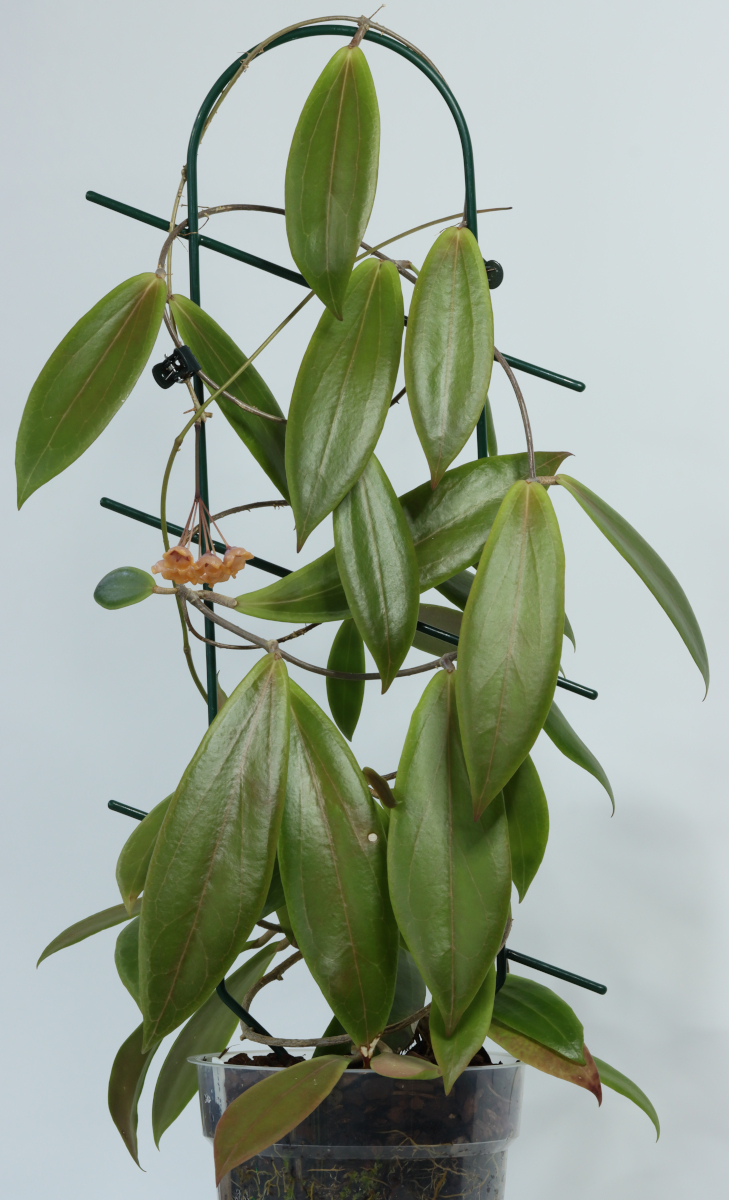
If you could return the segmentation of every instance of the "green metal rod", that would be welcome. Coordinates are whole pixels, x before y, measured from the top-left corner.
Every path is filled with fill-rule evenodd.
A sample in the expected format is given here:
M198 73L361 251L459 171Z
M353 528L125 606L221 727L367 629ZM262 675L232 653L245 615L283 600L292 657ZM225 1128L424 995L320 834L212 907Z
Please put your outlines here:
M512 368L548 381L577 392L583 392L586 387L585 383L534 365L503 353L504 358Z
M308 289L309 285L303 276L299 273L231 246L227 244L200 234L197 240L199 245L269 273L298 284Z
M111 799L108 803L108 808L113 811L137 820L142 821L149 813L121 803Z
M553 976L604 996L608 990L606 986L581 976L546 963L510 949L506 947L506 957L510 960L529 967L533 969Z
M159 229L163 230L167 233L169 229L169 222L161 218L93 191L89 189L84 196L86 200Z

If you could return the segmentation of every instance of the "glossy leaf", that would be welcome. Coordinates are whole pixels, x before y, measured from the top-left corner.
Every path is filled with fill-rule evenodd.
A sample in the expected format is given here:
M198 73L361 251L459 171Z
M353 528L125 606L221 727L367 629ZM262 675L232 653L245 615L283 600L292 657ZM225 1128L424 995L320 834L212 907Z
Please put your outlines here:
M383 1077L405 1080L431 1080L441 1076L441 1068L416 1055L403 1056L388 1052L378 1054L373 1058L370 1065L372 1070Z
M329 1055L308 1060L276 1072L248 1089L228 1105L217 1126L214 1145L217 1184L231 1170L256 1154L279 1141L293 1128L304 1120L332 1091L351 1061L348 1057Z
M171 794L154 807L136 827L124 845L118 860L116 870L116 878L123 901L130 915L134 904L142 892L147 872L158 833L172 798Z
M289 622L315 622L342 621L350 616L349 610L339 574L334 550L332 549L313 562L282 578L267 587L237 596L237 608L239 612L265 619Z
M549 834L549 812L546 797L532 759L528 756L503 788L503 795L508 824L512 867L512 879L522 902L542 862L546 848Z
M564 636L572 643L574 651L576 651L576 640L570 621L565 613L564 624Z
M272 878L285 789L289 727L288 678L283 660L267 654L249 671L208 730L182 778L159 833L145 881L140 930L140 991L147 1046L170 1032L205 1001L240 952L259 915Z
M594 1058L594 1062L598 1070L601 1083L629 1099L645 1112L655 1127L658 1141L660 1135L660 1123L655 1109L646 1095L633 1081L599 1058Z
M446 1034L444 1022L436 1003L432 1003L429 1018L429 1028L432 1048L443 1075L445 1093L449 1094L455 1082L480 1048L489 1032L495 995L496 972L492 965L473 1000L462 1016L450 1037Z
M459 649L456 689L466 762L471 783L475 817L479 816L500 792L531 749L547 717L557 680L564 622L564 553L558 524L546 489L539 483L515 482L502 504L483 553L464 614Z
M182 341L190 348L206 374L221 387L241 367L248 357L219 325L203 309L182 294L171 297L170 306ZM285 466L286 425L248 413L229 399L221 396L216 402L230 424L270 479L285 498L289 498ZM226 390L244 403L276 416L283 415L278 403L256 368L256 363L251 363Z
M126 925L117 938L115 950L115 964L121 981L139 1007L139 916Z
M416 631L419 595L418 565L407 522L391 484L376 457L372 455L359 480L334 511L334 533L337 564L350 611L381 675L383 693L388 689L407 654Z
M264 919L272 913L275 912L285 904L285 899L278 861L277 857L274 862L273 872L267 895L258 919Z
M443 596L460 609L464 611L476 573L471 570L463 570L451 578L438 585L437 589Z
M418 967L442 1015L446 1036L450 1037L478 991L498 951L508 914L511 879L507 822L502 801L497 799L475 825L473 817L469 784L459 733L455 696L455 676L439 671L425 690L411 720L397 774L395 792L396 808L391 811L388 844L388 875L393 906L399 926Z
M166 281L153 273L144 273L122 283L88 311L63 339L41 371L28 397L19 429L16 450L17 497L19 509L32 493L72 464L96 440L130 394L148 361L161 325L166 295Z
M108 1092L108 1105L111 1116L134 1162L139 1166L137 1138L138 1114L138 1105L147 1071L160 1042L155 1042L145 1052L142 1047L144 1026L140 1025L121 1046L115 1058L110 1076Z
M213 993L184 1026L169 1051L159 1074L155 1088L152 1111L152 1120L155 1143L158 1147L163 1134L177 1118L197 1092L197 1069L188 1059L192 1056L207 1053L221 1053L233 1037L237 1024L237 1016ZM241 1004L247 993L268 969L276 953L275 947L269 944L254 955L226 979L226 990Z
M364 697L365 682L341 680L328 677L326 681L327 696L331 713L338 727L347 739L352 740L359 718ZM336 634L331 648L327 664L328 669L354 673L365 673L365 657L362 637L353 619L349 618L343 622Z
M137 915L140 910L140 903L136 902L130 911L122 904L115 905L92 915L74 924L63 931L47 945L38 960L37 966L45 959L60 950L75 944L97 933L122 923Z
M415 285L409 311L404 358L405 379L408 400L414 424L430 468L432 488L436 487L450 464L468 440L486 403L493 362L493 317L486 268L476 238L467 227L451 228L441 233L428 253Z
M495 1000L493 1014L493 1020L517 1033L521 1034L574 1062L583 1063L584 1032L582 1024L568 1004L550 989L532 980L509 973Z
M524 1035L517 1033L493 1020L487 1035L512 1056L544 1072L586 1089L594 1094L600 1106L602 1099L602 1091L598 1071L587 1047L583 1045L584 1064L577 1063L562 1056Z
M653 549L627 521L593 492L573 478L559 474L558 481L576 500L604 535L632 567L654 596L676 628L700 671L708 692L709 678L709 665L705 644L698 623L684 591L668 567Z
M398 964L395 993L391 1010L387 1020L387 1025L396 1024L423 1008L426 1001L426 989L424 981L411 954L404 947L400 946L398 957ZM413 1028L407 1025L403 1030L395 1031L385 1035L386 1044L392 1052L404 1051L413 1039Z
M391 401L399 367L403 328L403 301L399 275L394 263L368 259L353 271L346 294L342 320L337 320L328 309L322 316L302 360L293 391L287 426L286 469L297 532L297 550L301 549L313 529L336 507L361 475L379 439Z
M113 570L101 579L94 592L94 600L105 609L114 610L141 602L152 594L155 584L153 577L147 572L134 567L124 567Z
M279 859L289 915L300 949L329 1006L357 1045L367 1046L382 1032L392 1005L397 967L398 938L387 890L385 838L377 808L354 757L336 727L307 694L291 682L291 739L285 809L279 844Z
M553 701L544 725L544 730L560 751L569 759L594 776L603 786L611 799L613 812L615 811L614 795L606 773L596 758L572 728L557 705Z
M341 320L347 283L371 214L376 189L379 157L380 119L374 84L366 58L359 47L342 47L327 64L307 99L294 133L286 168L285 185L286 230L292 256L309 285L336 317Z
M428 604L420 604L418 611L418 621L453 634L459 637L462 618L462 612L456 609L438 605ZM413 641L413 646L432 657L440 657L456 649L456 645L417 629Z

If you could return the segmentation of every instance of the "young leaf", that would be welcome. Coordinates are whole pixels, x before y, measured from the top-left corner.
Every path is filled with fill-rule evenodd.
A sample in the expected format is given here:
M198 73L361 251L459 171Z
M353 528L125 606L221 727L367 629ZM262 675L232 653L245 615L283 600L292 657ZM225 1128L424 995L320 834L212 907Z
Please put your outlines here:
M139 1007L139 958L138 954L139 936L139 916L127 924L117 938L115 949L115 964L121 981Z
M549 814L547 801L537 772L531 758L527 757L504 787L503 794L508 824L512 867L512 879L522 902L541 864L546 848L549 832Z
M709 665L705 644L698 623L684 591L665 563L635 529L619 514L588 488L571 477L559 474L558 481L576 500L604 535L632 567L654 596L676 628L700 671L708 692L709 678Z
M336 561L335 553L332 549L313 562L278 580L270 586L237 596L237 611L263 619L290 622L317 622L340 621L350 616Z
M404 947L400 946L398 957L398 966L395 993L391 1010L386 1025L396 1024L425 1006L426 989L424 981L411 954ZM407 1026L403 1029L385 1035L385 1041L390 1050L396 1052L405 1050L413 1039L413 1030L411 1026Z
M629 1099L646 1113L656 1129L657 1136L656 1141L660 1136L660 1123L655 1109L646 1095L633 1081L599 1058L594 1058L594 1063L598 1070L601 1083Z
M123 901L130 915L134 904L142 892L148 868L160 828L172 798L172 794L154 807L136 827L122 849L116 868L116 878Z
M591 774L602 784L611 799L613 812L616 810L612 788L604 770L596 758L572 728L557 705L553 701L544 725L544 730L552 741L565 756Z
M382 1053L376 1055L372 1060L370 1065L372 1070L383 1077L406 1080L431 1080L441 1076L441 1068L416 1055L401 1056L393 1053Z
M602 1099L602 1092L598 1070L587 1047L583 1045L584 1064L572 1061L549 1049L530 1038L514 1031L493 1020L487 1036L514 1057L544 1072L589 1090L596 1098L600 1106Z
M279 859L289 915L300 949L329 1006L357 1045L368 1046L383 1031L392 1005L397 967L398 937L387 890L386 843L377 808L354 757L340 733L310 697L291 682L291 738L285 808L279 844Z
M501 791L530 750L547 717L557 680L564 619L564 552L556 517L546 490L541 484L521 482L513 484L502 504L485 547L464 614L459 649L456 689L465 756L470 779L475 817L479 816Z
M492 1020L518 1034L525 1036L571 1061L583 1064L584 1035L583 1026L569 1005L550 989L529 979L509 973L504 985L496 995Z
M31 494L79 458L103 431L132 390L147 363L161 326L166 294L165 280L152 273L144 273L122 283L94 306L63 339L41 371L28 397L19 429L16 450L17 497L19 509Z
M382 677L382 692L387 691L408 652L415 634L418 615L419 581L417 560L405 517L392 487L378 460L372 455L359 480L334 511L334 532L336 560L350 611Z
M395 800L391 789L387 780L381 776L371 768L364 766L362 772L370 788L374 793L385 811L395 807Z
M216 1129L214 1145L217 1185L229 1171L278 1141L312 1112L332 1091L351 1061L349 1057L330 1055L308 1060L278 1071L239 1095L225 1110Z
M167 1054L156 1083L152 1111L153 1134L157 1148L163 1134L177 1118L197 1092L197 1072L195 1066L188 1061L191 1056L206 1053L221 1053L233 1036L237 1023L236 1015L213 993L184 1026ZM276 953L275 947L268 944L225 980L227 992L240 1003L250 989L268 969Z
M326 681L327 696L332 716L341 731L347 739L351 741L358 722L364 697L365 681L347 681L328 677ZM355 623L351 618L343 622L336 634L331 648L327 664L328 669L354 673L365 673L364 643Z
M450 1037L446 1034L444 1022L436 1003L432 1002L429 1020L429 1028L432 1047L437 1061L442 1071L446 1095L450 1093L454 1083L468 1065L476 1052L482 1047L490 1027L495 994L496 972L492 965L473 1000L462 1016Z
M115 1058L110 1076L108 1092L108 1105L111 1116L134 1162L139 1166L137 1138L138 1114L138 1103L149 1066L159 1045L159 1041L152 1044L147 1050L143 1050L143 1027L141 1024L121 1046Z
M564 625L564 636L572 643L574 651L576 651L576 639L570 622L565 612Z
M398 925L441 1014L446 1035L450 1037L478 991L498 951L508 914L511 879L507 822L502 801L497 799L474 825L470 793L456 713L454 676L440 670L425 690L411 720L398 769L388 843L388 873L390 892Z
M372 210L377 182L380 133L379 110L373 81L363 50L347 46L339 50L327 64L307 99L294 133L286 168L285 187L286 230L292 256L310 287L339 320L342 316L344 300L350 274Z
M140 997L145 1020L145 1047L169 1033L205 1001L240 952L260 912L271 882L282 812L286 777L289 728L288 679L284 661L267 654L249 671L208 730L182 778L159 833L145 881L140 930Z
M151 595L155 585L154 579L149 573L134 567L122 567L114 570L103 577L94 591L94 600L102 607L113 610L139 603Z
M462 612L456 609L438 605L428 604L420 604L418 611L418 621L435 627L459 636L462 619ZM441 657L445 654L456 649L455 645L447 642L435 636L416 630L412 645L432 657Z
M115 905L90 916L74 924L63 931L47 945L37 962L37 967L45 959L60 950L75 944L97 933L127 921L140 912L140 902L136 902L129 912L123 904Z
M367 259L353 272L347 290L342 321L336 319L329 310L324 312L305 353L295 383L288 417L286 451L286 468L297 531L297 550L301 549L313 529L336 507L361 475L379 439L391 401L400 361L403 325L403 301L399 275L394 263Z
M183 295L173 295L169 303L181 338L198 360L204 372L221 386L241 367L248 357L216 322L194 302ZM221 396L216 402L230 424L284 498L289 499L285 466L286 425L257 416L242 409L231 400ZM253 362L226 390L243 402L271 415L282 416L282 410Z
M404 356L405 381L411 414L431 472L431 487L436 487L449 465L467 442L486 403L493 362L493 316L485 264L474 234L466 227L446 228L438 237L427 256L414 288L409 313Z
M453 604L463 611L465 608L472 585L475 579L475 572L468 570L463 570L451 578L438 585L437 590Z

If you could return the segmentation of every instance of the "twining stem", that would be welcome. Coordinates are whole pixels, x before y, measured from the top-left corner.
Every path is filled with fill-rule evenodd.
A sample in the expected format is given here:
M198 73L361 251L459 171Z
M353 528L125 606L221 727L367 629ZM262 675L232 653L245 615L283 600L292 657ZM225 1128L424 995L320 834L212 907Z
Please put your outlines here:
M181 624L183 641L183 652L191 675L194 683L205 702L207 703L207 693L198 676L193 661L186 623L186 612L183 601L177 595L176 600Z
M254 1041L260 1044L275 1046L306 1047L315 1046L342 1045L352 1040L348 1034L320 1038L298 1039L287 1039L268 1037L254 1032L241 1021L241 1029L245 1039ZM386 1027L381 1036L402 1030L427 1016L430 1011L431 1005L429 1004L423 1008L403 1019ZM248 1009L249 1005L244 1002L243 1008Z
M186 182L186 166L183 166L169 226L170 234L174 229L183 190ZM172 291L172 286L171 279L172 275L171 271L172 251L173 243L170 243L166 264L167 290L168 297Z
M525 432L529 464L529 472L528 483L537 481L533 440L529 417L521 389L509 364L500 352L494 347L494 356L503 368L514 390L521 414Z
M267 974L261 977L244 997L242 1007L249 1012L252 1001L261 989L274 981L281 981L284 973L303 959L303 954L298 950L279 965L275 967ZM276 945L277 953L291 944L285 939Z
M422 224L402 232L382 242L371 248L368 253L380 250L384 247L411 234L426 228L452 220L463 216L463 212L458 212ZM502 206L496 207L477 209L477 213L482 214L482 213L502 211L511 211L512 206Z

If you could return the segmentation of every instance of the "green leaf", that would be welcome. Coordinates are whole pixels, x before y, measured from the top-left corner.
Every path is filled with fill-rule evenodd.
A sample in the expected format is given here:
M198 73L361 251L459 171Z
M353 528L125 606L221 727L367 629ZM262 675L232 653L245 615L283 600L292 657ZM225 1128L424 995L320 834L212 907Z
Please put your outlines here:
M492 1020L516 1033L525 1036L571 1061L583 1064L584 1033L582 1024L568 1004L550 989L529 979L509 973L504 985L496 995Z
M122 931L117 938L115 950L115 964L121 981L139 1007L139 917L135 917Z
M513 484L501 506L485 548L465 611L460 639L456 688L466 762L472 789L474 813L477 818L499 793L529 752L546 720L556 684L564 623L564 554L559 528L547 491L541 484L520 481Z
M403 301L399 275L394 263L367 259L352 274L345 298L343 320L337 320L328 309L322 316L302 360L293 392L287 423L286 468L297 531L297 550L301 549L313 529L336 507L361 475L379 439L392 397L400 360L403 326Z
M585 486L569 476L559 474L556 479L576 500L608 540L632 567L654 596L676 628L700 671L708 692L709 680L709 666L705 643L695 616L683 589L665 563L635 529L619 514Z
M488 395L485 402L486 427L487 441L487 451L489 457L498 455L498 449L497 438L493 419L492 408Z
M350 616L336 561L335 553L332 549L313 562L263 588L237 597L237 611L263 619L290 622L315 622L342 621Z
M606 790L611 800L613 813L615 809L614 795L606 773L596 758L572 728L557 705L553 701L544 725L544 731L563 754L596 778Z
M187 1060L192 1056L207 1053L220 1053L226 1048L236 1029L237 1016L213 993L183 1027L166 1057L156 1083L152 1111L152 1120L155 1143L158 1147L163 1134L177 1118L197 1092L197 1068ZM251 957L225 981L227 992L241 1004L247 993L268 969L277 951L269 944Z
M372 211L377 183L380 133L379 109L373 81L363 50L346 46L336 52L319 77L306 102L294 132L286 169L285 186L286 231L292 256L311 289L340 320L349 277Z
M276 911L285 905L285 899L278 861L277 857L274 862L273 872L267 896L258 919L264 919L272 913Z
M173 1030L206 1000L242 949L260 913L271 882L285 791L289 727L288 680L284 661L266 654L240 683L203 738L173 797L155 846L145 882L140 931L140 991L147 1046Z
M326 681L327 696L331 713L338 727L348 740L352 739L358 722L364 697L365 685L364 681L354 681L340 680L328 677ZM343 622L336 634L331 648L327 664L328 669L354 673L365 673L365 660L363 639L354 621L351 617Z
M33 386L25 406L17 438L16 463L19 509L31 494L74 462L100 435L134 387L146 365L159 332L165 304L166 282L154 273L144 273L122 283L96 304L67 334L46 363Z
M412 717L398 769L388 843L388 874L392 901L399 928L442 1015L447 1037L451 1035L481 986L499 948L508 915L511 880L508 833L503 803L498 799L474 825L469 784L458 727L454 676L439 670L426 689Z
M387 890L386 843L378 810L351 751L331 721L305 692L291 681L291 739L285 809L279 844L279 859L290 919L304 959L329 1005L357 1046L368 1046L384 1029L392 1005L397 967L398 937Z
M108 1103L111 1116L131 1156L139 1167L137 1137L138 1115L138 1103L149 1066L160 1042L155 1042L145 1052L142 1048L143 1028L141 1024L121 1046L115 1058L110 1076L108 1092Z
M464 610L475 578L475 572L465 569L437 586L437 590L448 600L462 610Z
M462 612L456 609L438 605L428 604L420 604L418 611L418 621L453 634L459 637L462 618ZM414 647L434 657L441 657L445 654L456 649L455 645L417 629L412 643Z
M214 1146L217 1184L232 1169L278 1141L312 1112L332 1091L351 1061L349 1057L330 1055L301 1062L279 1071L251 1087L235 1099L224 1112L216 1129Z
M314 1051L312 1057L314 1058L326 1056L332 1054L343 1055L349 1058L351 1055L351 1038L346 1043L336 1044L332 1046L317 1046ZM346 1032L340 1021L334 1015L325 1030L321 1037L330 1037L344 1035Z
M432 1048L443 1075L445 1093L449 1094L454 1083L481 1047L489 1031L494 1003L496 976L495 969L492 965L473 1000L460 1019L451 1036L447 1036L443 1019L436 1003L432 1003L429 1018L429 1026Z
M406 520L392 486L376 457L372 455L360 478L334 512L334 533L337 564L350 611L381 675L383 694L389 688L407 654L415 634L418 615L419 581L417 560Z
M468 440L486 403L493 362L493 317L486 268L476 238L467 227L450 227L440 234L428 254L416 282L410 306L404 353L405 382L412 418L430 468L432 488L436 487L450 464Z
M151 574L134 567L123 567L110 572L101 579L94 592L94 600L102 607L113 610L139 603L151 595L156 584Z
M130 912L123 904L115 905L92 915L74 924L63 931L47 945L38 960L37 967L45 959L60 950L75 944L97 933L127 921L133 916L138 914L140 910L140 903L136 902Z
M169 302L181 339L192 351L204 372L221 386L245 363L248 357L216 322L194 302L183 295L174 295ZM242 409L231 400L221 396L216 402L230 424L269 478L285 498L289 499L285 466L286 425L257 416ZM283 416L280 406L252 362L226 390L242 402L274 416Z
M411 954L401 945L398 955L398 966L394 999L386 1025L396 1024L425 1006L426 989L424 981ZM394 1052L404 1051L413 1039L413 1028L407 1025L403 1030L388 1033L385 1038L387 1046Z
M602 1099L602 1091L598 1071L587 1047L583 1045L584 1064L577 1063L568 1059L527 1037L499 1024L493 1019L487 1036L514 1057L544 1072L586 1089L594 1094L600 1106Z
M656 1129L657 1136L656 1141L660 1136L660 1123L655 1109L646 1095L633 1081L599 1058L594 1058L594 1062L598 1070L601 1083L609 1087L629 1099L646 1113Z
M371 768L364 766L362 772L369 786L379 800L385 811L395 807L395 802L394 797L389 785L388 781Z
M401 1056L393 1053L380 1053L373 1058L370 1065L372 1070L383 1077L408 1080L431 1080L441 1076L441 1068L416 1055Z
M542 862L547 844L549 832L549 814L547 800L537 772L531 758L527 757L504 787L503 794L508 824L512 867L512 879L522 902Z
M572 643L574 651L576 651L576 642L574 633L570 622L565 612L564 625L564 636Z
M122 849L116 868L116 878L123 901L130 915L135 902L142 893L147 872L159 831L172 798L172 794L154 807L136 827Z

